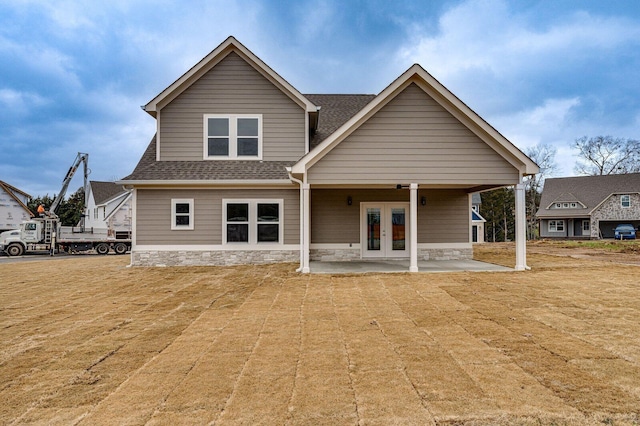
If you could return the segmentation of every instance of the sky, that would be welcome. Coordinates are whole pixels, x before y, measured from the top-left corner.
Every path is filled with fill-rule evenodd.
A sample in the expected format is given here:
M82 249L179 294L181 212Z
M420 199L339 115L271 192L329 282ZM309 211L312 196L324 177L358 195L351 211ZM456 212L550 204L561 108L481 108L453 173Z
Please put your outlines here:
M278 0L74 0L0 0L0 179L34 196L59 194L62 181L78 152L89 153L90 180L115 181L131 173L155 132L155 120L140 108L226 39L231 34L302 93L378 93L416 62L523 151L541 143L556 147L557 176L573 176L577 151L570 146L578 137L603 135L640 139L640 1L630 0ZM82 185L82 173L76 173L67 195Z

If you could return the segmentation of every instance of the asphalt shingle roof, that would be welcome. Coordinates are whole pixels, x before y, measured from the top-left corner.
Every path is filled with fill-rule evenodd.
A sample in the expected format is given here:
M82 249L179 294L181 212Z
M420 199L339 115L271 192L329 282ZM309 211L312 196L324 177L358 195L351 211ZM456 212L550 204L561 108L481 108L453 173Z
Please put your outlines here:
M156 161L156 140L154 136L133 172L122 180L130 181L197 180L288 180L288 175L285 168L294 165L295 161L254 161L250 160L220 161ZM318 127L315 133L311 135L310 144L311 151L376 97L373 95L339 95L313 94L305 96L312 102L320 107Z
M613 193L640 193L640 173L629 174L556 178L550 178L545 180L539 209L536 215L540 217L574 216L587 215L604 200ZM587 208L565 209L547 209L551 204L557 202L577 202L584 204Z
M141 181L154 180L158 181L167 180L245 180L249 179L256 180L288 180L288 175L285 168L295 163L291 161L249 161L245 160L229 161L156 161L156 145L154 137L131 175L127 176L122 180L134 181L143 180Z
M113 182L95 181L90 181L91 189L94 199L95 203L98 205L102 204L107 201L122 193L126 192L122 185L117 184Z
M313 149L366 106L370 102L376 97L376 95L358 94L308 94L304 96L316 105L321 107L319 117L318 127L315 134L311 135L310 144L310 149Z

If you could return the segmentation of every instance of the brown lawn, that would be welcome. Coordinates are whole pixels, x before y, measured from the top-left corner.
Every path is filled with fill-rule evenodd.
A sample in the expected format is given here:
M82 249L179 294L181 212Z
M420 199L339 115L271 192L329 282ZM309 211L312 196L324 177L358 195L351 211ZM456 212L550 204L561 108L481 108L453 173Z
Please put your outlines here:
M640 267L623 264L637 261L638 253L600 254L541 243L529 245L531 272L423 274L375 274L350 276L298 275L293 265L231 267L127 268L128 257L90 256L0 265L0 424L148 424L389 425L393 424L640 425ZM476 258L512 265L512 245L487 243L476 250Z

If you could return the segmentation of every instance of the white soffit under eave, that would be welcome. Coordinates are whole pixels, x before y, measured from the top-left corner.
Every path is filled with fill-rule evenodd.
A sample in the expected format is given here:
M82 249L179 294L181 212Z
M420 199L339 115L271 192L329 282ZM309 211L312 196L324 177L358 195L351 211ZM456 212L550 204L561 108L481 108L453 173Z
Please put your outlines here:
M168 100L172 100L189 87L202 76L228 55L232 50L237 53L263 75L308 112L316 112L318 108L295 88L231 35L226 40L217 47L190 69L164 90L145 105L144 110L152 115L157 111L158 105Z
M390 84L372 101L312 151L305 156L291 168L294 174L303 174L322 158L344 139L412 83L416 84L443 107L452 114L507 161L524 174L535 174L539 172L539 167L527 156L451 92L419 65L415 64Z

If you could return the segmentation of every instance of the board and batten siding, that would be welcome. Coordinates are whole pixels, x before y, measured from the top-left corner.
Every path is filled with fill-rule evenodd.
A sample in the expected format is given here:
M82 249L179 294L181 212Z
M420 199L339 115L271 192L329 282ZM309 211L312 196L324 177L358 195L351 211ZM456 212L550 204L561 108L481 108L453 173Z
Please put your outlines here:
M512 184L518 182L518 171L502 157L414 83L412 83L309 169L308 182L312 184L337 184L347 182L355 184L384 183L460 184L467 185L494 184Z
M160 160L173 161L192 161L203 160L204 138L204 114L262 114L263 137L262 148L264 161L296 161L305 154L305 110L297 104L234 52L232 52L183 92L160 110L159 119L160 151Z
M300 198L298 189L287 190L267 189L256 190L245 189L137 189L136 245L217 245L222 244L222 199L283 199L284 220L280 222L284 229L284 244L299 244L300 215L299 210ZM171 199L194 199L194 230L171 230Z
M409 190L311 189L311 243L325 244L352 243L357 245L360 241L361 219L360 202L409 202ZM426 206L418 205L418 243L469 243L470 216L469 205L469 195L466 191L458 189L425 189L418 191L418 199L425 195L427 202ZM352 196L352 206L347 205L347 196Z

